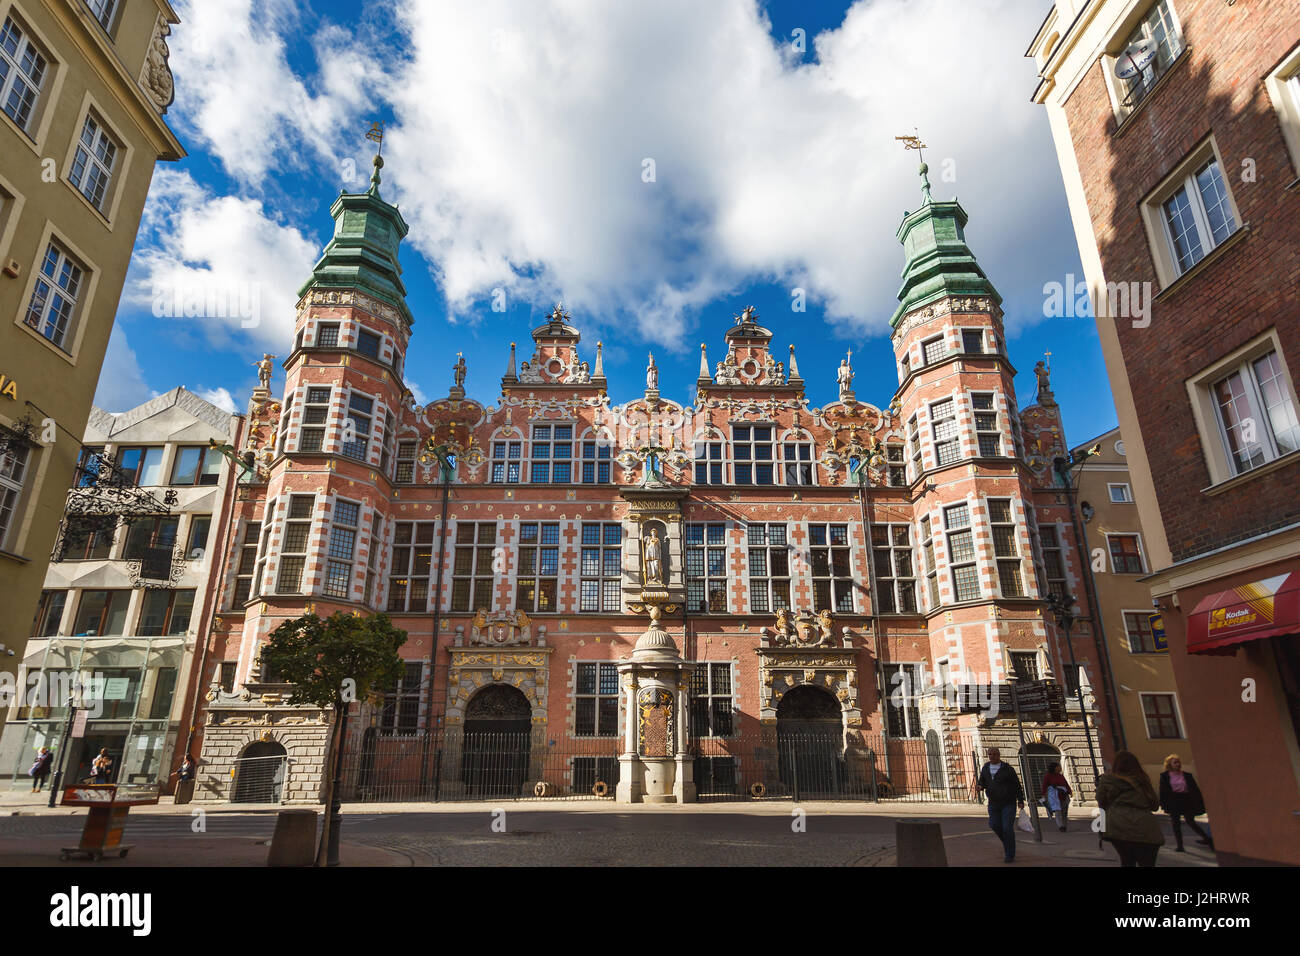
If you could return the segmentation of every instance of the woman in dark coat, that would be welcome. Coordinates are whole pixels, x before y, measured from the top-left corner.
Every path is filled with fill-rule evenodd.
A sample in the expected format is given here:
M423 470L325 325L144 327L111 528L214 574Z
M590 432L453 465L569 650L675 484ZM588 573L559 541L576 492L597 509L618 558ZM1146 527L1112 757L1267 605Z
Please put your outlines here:
M1205 813L1205 803L1194 776L1189 772L1183 772L1179 755L1171 754L1164 760L1164 771L1159 778L1159 795L1161 808L1169 814L1176 843L1176 852L1185 852L1181 824L1183 820L1200 836L1197 842L1213 849L1212 839L1195 820L1195 816Z
M1119 855L1122 866L1154 866L1158 851L1164 840L1160 824L1154 814L1161 804L1155 790L1135 754L1122 750L1116 753L1112 771L1097 778L1096 799L1104 814L1103 838L1114 845Z
M29 772L33 779L32 793L41 791L51 772L53 755L48 747L41 747Z

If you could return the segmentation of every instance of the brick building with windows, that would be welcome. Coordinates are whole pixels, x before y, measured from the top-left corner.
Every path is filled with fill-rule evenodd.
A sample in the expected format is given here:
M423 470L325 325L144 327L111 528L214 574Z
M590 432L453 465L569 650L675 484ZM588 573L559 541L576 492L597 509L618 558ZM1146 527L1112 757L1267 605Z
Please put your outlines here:
M618 777L623 756L640 745L629 721L655 710L633 691L642 651L678 675L662 692L680 695L682 721L661 728L677 761L676 797L821 791L969 799L975 748L1021 749L1006 683L1016 677L1042 696L1042 707L1025 707L1026 752L1035 768L1058 756L1085 797L1093 779L1078 709L1058 692L1082 679L1096 741L1112 746L1103 674L1086 619L1073 630L1080 671L1071 671L1061 632L1044 612L1043 534L1055 543L1053 571L1072 594L1083 595L1078 551L1051 462L1068 448L1044 369L1035 406L1018 408L996 292L964 241L965 211L955 202L933 202L925 175L920 207L898 229L908 264L891 337L898 361L898 387L885 409L857 400L847 359L838 371L839 400L818 408L808 402L793 344L780 353L752 308L724 328L718 362L703 344L693 405L660 396L654 356L631 401L613 405L600 345L580 351L581 333L560 305L535 329L526 359L511 344L494 404L466 397L464 362L457 362L448 396L418 407L402 382L414 321L405 301L397 252L408 227L380 194L379 160L371 190L335 200L336 231L303 291L281 397L259 388L249 407L248 444L259 469L238 491L211 632L198 799L302 799L318 792L329 716L286 704L287 688L259 670L258 649L274 627L305 612L388 613L407 633L405 674L378 705L357 705L344 797L409 795L605 793L638 798ZM273 784L239 788L254 761L282 761ZM495 732L504 743L490 753L468 745ZM430 448L452 453L445 470ZM821 742L806 754L789 741ZM479 777L491 757L497 776Z
M1197 765L1221 862L1300 862L1300 495L1300 428L1293 366L1300 355L1300 215L1300 30L1295 3L1225 3L1216 0L1059 0L1029 47L1042 77L1033 99L1047 108L1105 356L1145 537L1149 590L1163 615L1187 736L1195 742Z

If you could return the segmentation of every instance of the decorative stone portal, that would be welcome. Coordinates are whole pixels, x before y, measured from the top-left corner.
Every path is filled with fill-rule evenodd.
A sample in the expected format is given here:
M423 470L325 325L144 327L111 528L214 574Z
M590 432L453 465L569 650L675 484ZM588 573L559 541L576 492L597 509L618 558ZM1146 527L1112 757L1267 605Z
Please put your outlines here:
M616 792L618 802L683 803L696 801L696 790L693 778L693 759L689 753L685 718L688 704L688 691L693 665L683 661L671 636L660 627L660 607L651 604L649 627L638 640L631 659L620 662L618 668L627 705L624 732L624 751L620 756L620 776Z

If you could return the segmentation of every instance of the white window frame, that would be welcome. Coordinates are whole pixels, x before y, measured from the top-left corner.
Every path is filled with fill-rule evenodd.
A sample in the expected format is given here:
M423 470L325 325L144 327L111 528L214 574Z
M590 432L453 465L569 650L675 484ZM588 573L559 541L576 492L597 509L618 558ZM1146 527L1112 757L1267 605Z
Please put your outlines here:
M989 391L977 391L969 393L975 432L977 457L1005 457L1005 452L997 403L997 393ZM997 442L997 450L991 455L986 455L979 441L984 438L991 438ZM992 427L988 429L980 429L979 420L980 415L987 416L991 415L993 419ZM976 404L976 398L987 399L989 403L989 408L979 408Z
M1149 98L1161 81L1179 61L1188 48L1184 31L1172 0L1154 0L1138 13L1129 16L1108 45L1102 63L1116 118L1121 123L1132 114ZM1147 84L1146 92L1139 98L1126 103L1134 88L1131 80L1120 79L1115 73L1116 63L1138 33L1144 38L1152 38L1151 15L1160 7L1164 7L1178 50L1162 68L1159 64L1159 57L1144 70L1143 75L1152 70L1152 77Z
M781 608L793 609L795 596L795 575L790 558L791 542L788 522L753 521L745 524L746 581L748 586L750 613L774 613ZM766 568L763 574L755 574L750 559L754 551L764 551ZM782 552L786 554L786 573L782 575L773 574L772 554ZM774 545L771 541L771 531L772 527L781 527L783 536L783 543ZM751 528L763 528L761 545L751 538ZM786 594L784 604L778 602L779 582L784 582ZM761 588L764 596L761 602L755 598Z
M1109 501L1113 504L1133 504L1134 500L1130 483L1107 483ZM1115 489L1121 489L1120 498L1115 496Z
M379 411L379 399L375 396L353 389L348 392L339 428L338 455L366 464L370 461L372 444L375 436L375 426ZM355 439L352 443L345 440L347 424L354 414L368 421L366 432L362 435L354 422ZM369 413L353 409L352 401L357 398L371 402ZM359 448L361 455L351 454L347 449L349 445Z
M579 528L578 555L579 588L577 609L580 614L621 614L624 608L621 590L623 546L625 539L622 526L619 522L582 521ZM586 597L584 593L588 584L595 584L595 607L585 607ZM596 552L596 566L594 572L589 573L586 564L587 552ZM597 529L595 544L585 541L588 527ZM618 531L618 540L616 544L608 542L607 535L611 528ZM611 574L607 559L612 555L617 556Z
M1128 625L1128 616L1133 615L1148 620L1152 614L1151 608L1141 609L1121 608L1119 612L1120 622L1125 638L1126 649L1132 655L1150 655L1167 653L1154 647L1154 632L1152 632L1153 650L1135 650L1132 645L1131 636Z
M920 344L923 369L938 364L948 357L950 351L945 335L941 334L924 340ZM929 346L937 343L942 352L931 359L928 353Z
M1270 457L1261 465L1239 473L1231 459L1214 389L1215 384L1244 367L1251 368L1250 387L1255 393L1251 402L1259 401L1252 365L1270 352L1275 352L1293 410L1300 412L1300 405L1292 375L1275 328L1267 331L1204 369L1186 382L1191 404L1210 478L1210 487L1270 471L1276 462L1289 459L1290 455L1278 455L1271 425L1263 420L1258 432L1266 437L1265 448Z
M311 582L307 580L308 558L313 552L313 533L312 529L316 516L316 496L311 494L295 494L288 495L285 505L285 516L280 529L280 544L275 575L275 588L273 593L280 595L307 595L311 593ZM285 568L285 558L301 559L302 566L299 572L298 585L297 589L287 590L282 589ZM291 525L296 526L306 526L302 550L286 551L288 534ZM294 517L294 504L301 500L307 500L311 503L306 517Z
M791 440L780 442L782 484L794 486L816 486L817 480L816 443L809 437L799 437ZM793 449L796 456L800 455L801 450L806 449L809 456L805 459L799 456L792 460L786 454ZM790 467L794 468L794 481L790 480ZM801 473L806 465L807 472L806 477Z
M307 384L303 393L302 416L297 439L297 451L312 454L325 454L325 444L329 426L329 416L333 398L333 388L329 385L317 385ZM309 433L319 434L320 441L314 449L305 447L304 437ZM307 421L311 409L324 409L324 416L321 422L315 423ZM313 391L324 391L326 395L324 402L311 402Z
M1292 161L1293 168L1300 182L1300 44L1297 44L1275 69L1265 79L1265 86L1273 102Z
M897 739L919 739L924 737L924 731L920 717L920 698L927 683L925 661L892 661L881 666L884 700L881 709L887 732ZM905 732L896 736L890 728L890 710L900 711L900 719ZM896 707L894 700L899 690L904 692L904 700L901 707ZM904 681L894 682L893 674L908 674ZM909 715L914 711L916 718L914 727Z
M1225 164L1211 136L1203 142L1150 192L1140 205L1158 278L1163 288L1167 288L1209 259L1217 249L1225 245L1245 227L1230 184L1230 177L1224 174ZM1201 248L1201 256L1184 269L1178 261L1177 250L1165 211L1165 203L1181 190L1186 190L1193 221ZM1233 229L1221 240L1215 241L1196 176L1210 162L1217 164L1228 207L1233 217Z
M730 602L730 585L729 566L730 552L729 527L726 521L711 520L707 521L691 521L686 524L684 546L686 562L685 575L687 586L687 600L689 611L692 615L715 613L724 614L729 612ZM704 589L704 608L691 606L691 585L698 581ZM710 552L723 551L721 573L710 574ZM722 606L715 610L711 607L713 587L721 584ZM691 557L697 552L701 558L701 573L692 573L690 565ZM721 529L721 542L711 541L710 528ZM698 527L700 537L699 541L692 540Z
M749 487L773 487L778 485L779 471L777 426L770 422L740 422L732 425L730 440L730 446L734 484ZM769 466L772 472L770 481L764 482L758 481L758 468L760 464ZM737 446L746 446L750 457L742 460L737 455ZM739 469L746 466L750 468L749 480L741 482ZM769 438L765 441L756 438L756 430L761 428L768 430ZM769 453L768 458L760 459L755 456L758 448L766 448ZM737 429L748 429L748 438L744 440L737 440Z
M353 588L357 547L361 534L363 507L361 502L342 499L336 499L331 510L331 521L326 545L325 566L322 578L322 594L327 597L343 600L351 600ZM332 577L341 568L344 576L343 593L335 593L330 590ZM346 506L356 509L355 520L350 524L340 519L340 510ZM342 553L349 534L352 541L346 546L346 554Z
M44 243L44 250L35 269L32 284L19 320L25 327L63 353L70 355L74 354L76 341L79 337L82 316L89 298L90 269L61 241L50 235ZM53 299L57 296L72 304L65 324L57 341L43 330L49 325ZM61 285L58 277L69 267L76 270L75 289L70 292ZM38 295L38 290L43 284L46 288L45 297L34 324L29 320ZM55 256L54 271L56 278L52 278L44 271L52 252Z
M491 457L489 465L489 484L508 484L513 485L522 483L527 460L524 453L524 440L520 437L507 438L494 436L491 440ZM513 478L509 475L512 462L517 470ZM518 455L511 455L511 446L517 446ZM496 478L497 466L501 468L502 478ZM502 448L502 455L497 454L498 445Z
M27 477L32 470L33 458L30 447L19 447L0 457L0 551L16 553L16 540L20 532L26 499L25 489Z
M975 519L974 510L970 502L955 502L944 507L942 513L945 549L947 558L950 583L954 603L982 600L984 596L984 590L978 575L979 551L975 531ZM974 597L960 597L957 579L957 571L968 568L975 568L976 593ZM963 533L969 535L971 542L971 556L958 561L954 559L953 537ZM948 513L962 507L966 508L966 521L964 525L952 526Z
M120 5L119 0L85 0L87 6L94 17L105 31L111 36Z
M73 142L67 166L67 181L96 211L107 219L115 206L115 185L123 168L126 151L120 138L108 125L96 110L88 107L83 113L80 130ZM86 143L88 133L92 142ZM79 165L81 170L77 180Z
M577 423L560 421L545 421L533 424L530 429L526 476L528 484L548 485L559 484L564 485L580 483L574 476L581 477L580 440L576 438L578 427ZM557 481L555 477L555 467L556 463L569 465L569 477L567 481ZM534 480L534 466L545 463L548 475L544 481ZM555 456L555 445L569 444L569 454L565 456ZM569 436L566 440L556 437L556 428L569 428ZM547 447L547 456L544 460L537 457L538 445ZM538 429L547 429L545 437L538 437Z
M0 44L0 55L9 65L9 71L0 87L0 112L25 134L34 139L32 127L42 114L43 96L54 73L55 64L46 52L46 46L36 38L25 20L20 21L11 6L0 23L0 35L10 23L12 31L21 36L12 55ZM27 88L34 91L24 120L20 120L9 113L8 102L20 77ZM21 63L31 55L33 67L40 61L39 78L21 68Z
M1111 574L1150 574L1150 566L1141 533L1134 531L1124 531L1122 532L1104 532L1106 543L1107 558L1110 565ZM1115 568L1114 559L1114 553L1111 547L1111 539L1115 537L1131 537L1136 539L1140 559L1142 566L1141 570L1136 572L1126 571L1120 572Z

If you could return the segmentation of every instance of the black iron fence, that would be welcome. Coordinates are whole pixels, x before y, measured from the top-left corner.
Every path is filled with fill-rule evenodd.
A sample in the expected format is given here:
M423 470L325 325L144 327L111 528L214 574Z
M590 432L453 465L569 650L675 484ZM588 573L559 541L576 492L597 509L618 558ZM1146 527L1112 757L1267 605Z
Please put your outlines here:
M785 731L775 728L760 734L692 739L687 757L700 801L783 800L849 800L891 802L972 802L977 759L964 738L945 749L936 736L928 740L853 736L846 746L842 732ZM444 732L432 735L379 737L360 749L344 754L341 798L346 802L545 800L552 799L585 800L613 799L619 782L622 737L550 739L528 732Z

